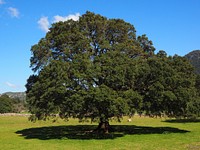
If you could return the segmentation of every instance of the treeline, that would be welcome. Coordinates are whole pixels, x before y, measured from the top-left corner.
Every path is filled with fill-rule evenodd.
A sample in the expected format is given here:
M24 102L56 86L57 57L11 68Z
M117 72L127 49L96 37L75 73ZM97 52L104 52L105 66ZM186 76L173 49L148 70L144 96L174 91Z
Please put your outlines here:
M26 107L26 105L25 100L21 100L18 98L12 98L5 94L4 94L0 96L0 113L19 113L23 111L27 110Z

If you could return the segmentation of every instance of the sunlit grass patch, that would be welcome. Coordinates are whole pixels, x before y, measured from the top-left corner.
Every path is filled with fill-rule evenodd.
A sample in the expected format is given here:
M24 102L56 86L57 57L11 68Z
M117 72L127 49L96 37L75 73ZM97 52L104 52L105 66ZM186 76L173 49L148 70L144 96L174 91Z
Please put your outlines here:
M153 150L156 149L160 150L161 149L196 149L200 148L200 122L183 122L167 121L163 118L155 119L156 118L141 117L135 116L137 117L132 118L132 122L128 122L126 117L123 119L121 123L117 122L110 122L111 125L109 134L99 134L91 132L93 130L97 127L97 123L91 124L90 122L84 123L79 123L78 119L70 119L68 122L58 119L58 121L53 123L51 120L45 122L43 121L39 121L35 123L29 122L27 117L17 116L0 116L0 149L31 149L46 149L50 150L56 149L85 150L92 149L96 150L110 149L114 150L123 149L125 150L134 149L138 150L143 149Z

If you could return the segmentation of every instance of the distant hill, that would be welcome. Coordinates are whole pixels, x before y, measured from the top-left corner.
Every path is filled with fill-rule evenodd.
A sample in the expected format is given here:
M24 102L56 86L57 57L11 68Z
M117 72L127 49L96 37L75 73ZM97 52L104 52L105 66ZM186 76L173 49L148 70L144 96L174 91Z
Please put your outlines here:
M195 72L198 74L200 74L200 50L195 50L185 55L186 58L189 59L189 60L191 63L195 68Z
M2 94L5 94L12 98L18 98L23 101L26 99L26 93L24 92L7 92Z

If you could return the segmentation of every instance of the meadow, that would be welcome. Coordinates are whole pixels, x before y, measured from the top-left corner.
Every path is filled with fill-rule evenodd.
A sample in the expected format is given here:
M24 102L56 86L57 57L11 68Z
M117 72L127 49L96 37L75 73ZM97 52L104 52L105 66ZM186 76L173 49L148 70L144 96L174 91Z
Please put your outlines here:
M97 124L88 122L86 123L79 123L77 119L71 119L67 122L60 120L55 121L57 122L47 121L39 121L35 123L28 121L28 117L20 116L0 116L0 149L3 150L63 150L180 150L186 149L189 150L200 150L200 121L174 120L167 120L163 118L133 117L131 122L128 122L126 117L123 119L121 123L115 122L110 122L111 126L110 133L105 135L99 135L89 132L97 127Z

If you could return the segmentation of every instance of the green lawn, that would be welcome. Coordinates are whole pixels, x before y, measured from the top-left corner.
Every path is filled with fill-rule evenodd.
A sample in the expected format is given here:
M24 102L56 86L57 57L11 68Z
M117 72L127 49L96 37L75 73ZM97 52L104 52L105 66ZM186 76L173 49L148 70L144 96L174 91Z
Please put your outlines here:
M110 134L104 135L98 135L87 132L95 128L97 124L85 123L78 123L78 120L72 118L68 123L60 120L54 123L50 121L45 122L41 121L34 123L28 121L27 117L17 116L0 116L0 150L11 150L9 149L17 150L63 150L130 150L164 150L179 149L200 150L200 122L191 122L165 121L165 118L160 119L156 119L145 117L134 117L131 122L127 122L127 119L123 119L121 123L111 122L111 130Z

